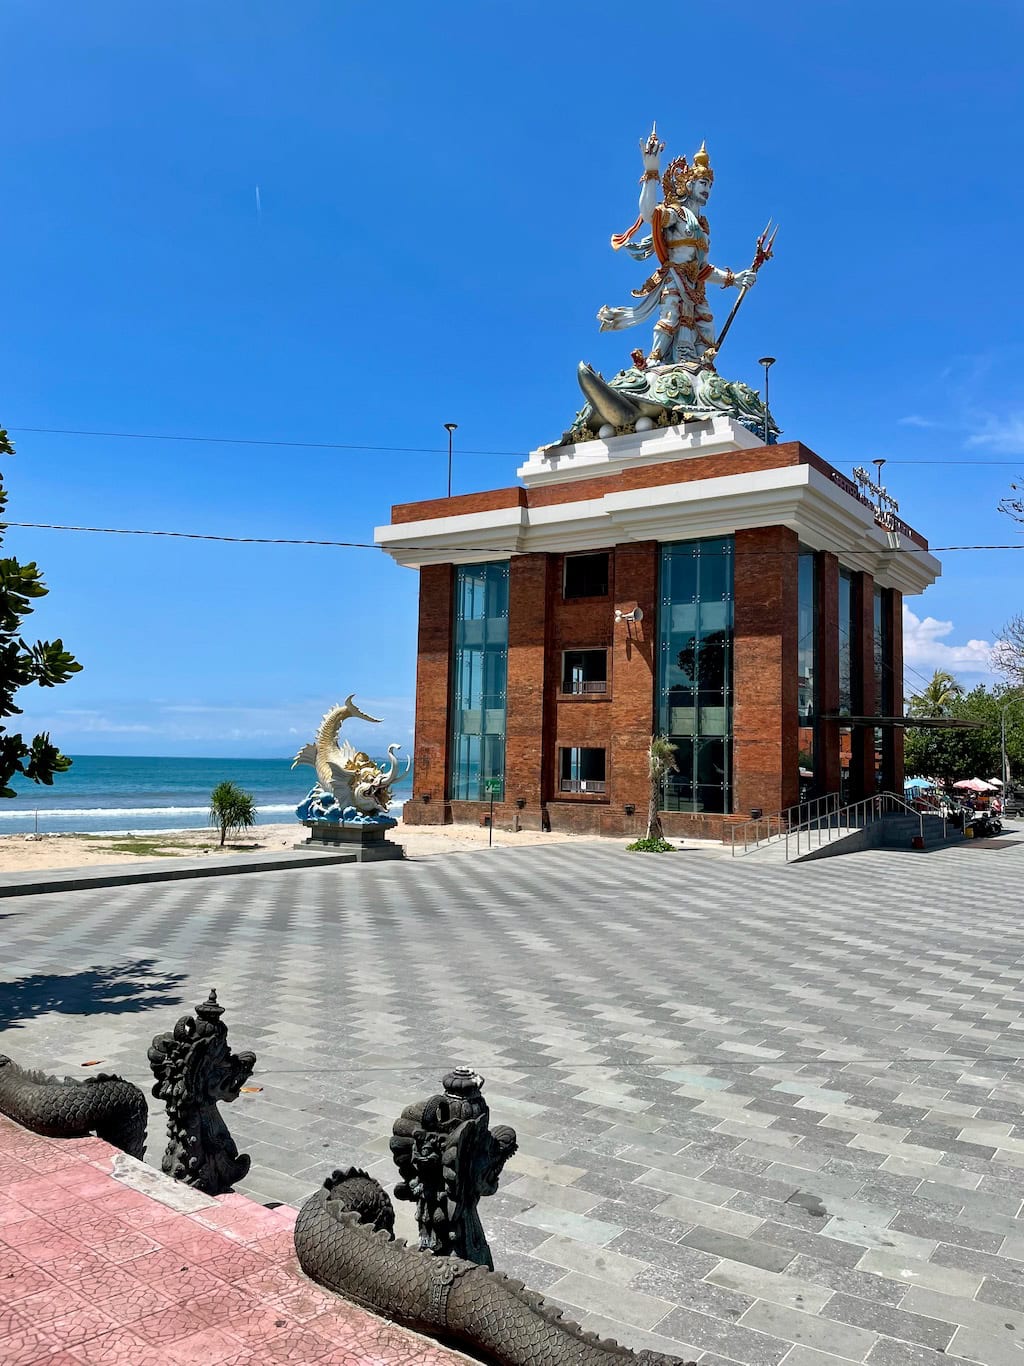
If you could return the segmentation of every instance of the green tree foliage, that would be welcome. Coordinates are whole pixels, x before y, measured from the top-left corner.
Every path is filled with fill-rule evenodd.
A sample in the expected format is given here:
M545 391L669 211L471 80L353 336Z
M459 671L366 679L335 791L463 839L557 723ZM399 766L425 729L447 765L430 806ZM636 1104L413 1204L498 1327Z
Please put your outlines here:
M648 818L645 840L664 840L664 835L659 810L664 778L669 771L677 771L676 757L676 749L665 735L653 736L648 753L650 784Z
M252 794L246 792L230 781L223 781L214 788L211 794L210 818L212 826L220 828L220 847L224 846L227 834L232 831L248 829L256 825L256 808Z
M991 688L981 685L950 700L945 715L980 722L982 728L969 730L907 728L905 744L905 765L907 774L937 778L945 783L976 776L984 779L1001 776L1001 728L1004 715L1007 754L1011 777L1024 773L1024 688L1001 684ZM918 698L911 698L911 713L920 716L931 714L915 706Z
M3 556L0 560L0 797L13 798L18 794L9 784L16 773L37 783L52 785L54 773L67 771L72 761L60 752L45 732L38 734L28 743L21 733L8 731L5 719L22 713L13 699L18 690L32 683L49 688L63 683L82 667L64 647L62 640L27 642L19 632L22 620L33 611L32 600L46 596L47 591L35 562L23 564L13 558ZM14 455L14 450L6 431L0 427L0 455ZM6 507L7 495L0 478L0 517ZM0 543L7 527L0 521Z
M954 702L963 697L964 689L952 673L942 670L936 670L928 684L921 691L910 698L910 713L917 717L941 717L950 715L950 708Z

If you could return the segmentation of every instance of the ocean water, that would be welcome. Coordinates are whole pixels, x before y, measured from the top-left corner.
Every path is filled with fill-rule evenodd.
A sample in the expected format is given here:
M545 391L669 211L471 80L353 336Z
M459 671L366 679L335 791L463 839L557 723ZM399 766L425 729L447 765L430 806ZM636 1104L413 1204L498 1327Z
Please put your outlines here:
M255 797L258 824L282 823L294 818L295 808L316 781L309 766L291 770L289 759L233 759L143 757L74 756L71 770L56 776L51 788L16 778L11 784L19 794L15 799L0 799L0 834L27 833L88 833L160 831L208 827L210 792L220 781L231 781ZM396 815L411 790L411 773L395 783L390 813Z

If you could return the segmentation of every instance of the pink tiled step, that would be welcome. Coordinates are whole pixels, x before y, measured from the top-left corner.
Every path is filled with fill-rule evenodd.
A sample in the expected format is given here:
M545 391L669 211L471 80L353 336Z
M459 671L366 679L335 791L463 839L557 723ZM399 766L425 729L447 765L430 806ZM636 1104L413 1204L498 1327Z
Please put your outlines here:
M121 1366L240 1366L244 1363L320 1363L324 1366L453 1366L468 1359L377 1318L312 1284L300 1272L291 1243L296 1210L283 1206L270 1210L236 1194L211 1200L168 1181L97 1139L55 1140L34 1136L0 1115L0 1361L5 1366Z

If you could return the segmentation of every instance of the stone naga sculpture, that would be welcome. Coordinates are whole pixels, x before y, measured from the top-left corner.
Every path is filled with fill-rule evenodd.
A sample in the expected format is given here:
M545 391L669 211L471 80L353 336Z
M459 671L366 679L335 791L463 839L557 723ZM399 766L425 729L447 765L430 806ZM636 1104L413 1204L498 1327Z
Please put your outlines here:
M253 1070L257 1057L251 1052L232 1054L215 991L211 989L208 1000L196 1007L194 1016L180 1017L172 1033L157 1034L147 1054L156 1080L151 1093L166 1104L168 1142L160 1168L175 1179L211 1195L222 1194L247 1175L251 1158L239 1152L218 1110L218 1103L234 1101Z
M389 1147L402 1179L395 1189L396 1198L415 1201L421 1249L440 1256L455 1255L493 1269L490 1251L476 1208L481 1197L496 1192L502 1168L517 1149L516 1131L506 1126L488 1129L489 1110L481 1092L485 1079L464 1066L451 1071L442 1079L443 1093L407 1107L394 1125Z
M97 1074L80 1080L68 1077L62 1080L38 1071L24 1069L5 1055L0 1055L0 1112L31 1131L47 1137L70 1138L93 1134L141 1161L145 1155L148 1109L144 1093L135 1085L115 1075Z
M386 812L391 800L391 787L400 775L400 765L397 756L400 744L387 746L388 765L380 769L364 752L356 751L350 742L339 743L339 733L346 719L355 718L378 724L380 719L367 715L353 704L354 694L350 694L344 703L331 708L322 719L313 742L304 746L295 756L292 766L307 765L314 767L318 782L298 810L303 819L350 819L344 813L351 811L353 817L373 817ZM411 763L411 758L406 761L405 773Z
M470 1350L477 1359L499 1366L683 1366L682 1359L647 1350L636 1352L587 1332L562 1317L561 1311L524 1287L523 1283L456 1256L432 1256L393 1238L394 1211L386 1192L362 1170L335 1171L301 1207L294 1230L295 1249L303 1271L316 1282L409 1328Z

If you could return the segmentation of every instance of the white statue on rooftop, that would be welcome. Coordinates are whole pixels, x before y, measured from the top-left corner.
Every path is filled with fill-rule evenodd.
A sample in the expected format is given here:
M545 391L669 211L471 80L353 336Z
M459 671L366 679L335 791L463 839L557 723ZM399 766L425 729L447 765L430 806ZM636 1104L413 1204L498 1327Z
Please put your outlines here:
M659 167L664 146L654 129L641 147L643 162L638 218L628 230L612 237L611 245L642 261L656 258L656 268L633 294L638 303L627 306L603 306L597 314L602 331L618 331L653 322L653 338L648 354L638 347L631 352L632 365L608 379L584 361L578 366L577 379L587 402L559 444L601 439L725 415L772 443L780 432L755 390L744 382L727 380L716 372L716 358L744 297L754 284L761 266L772 257L775 234L770 222L757 240L751 267L735 271L710 261L710 228L704 213L715 177L703 142L690 164L683 155L670 162L662 177ZM717 335L706 292L709 283L738 290L733 306ZM634 240L644 223L651 227L648 236Z
M602 330L620 330L640 324L657 315L647 367L688 361L697 362L716 347L712 314L706 298L707 283L747 290L756 282L756 268L736 271L709 263L710 229L704 213L715 177L704 142L689 165L684 155L672 160L661 178L659 165L664 146L654 130L641 148L644 164L637 221L625 233L612 236L613 249L624 247L635 260L657 257L658 267L634 294L644 301L632 307L602 307L598 314ZM650 224L651 234L636 242L632 239L643 223Z

